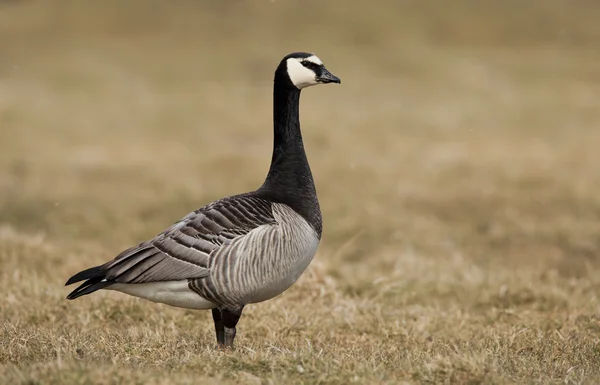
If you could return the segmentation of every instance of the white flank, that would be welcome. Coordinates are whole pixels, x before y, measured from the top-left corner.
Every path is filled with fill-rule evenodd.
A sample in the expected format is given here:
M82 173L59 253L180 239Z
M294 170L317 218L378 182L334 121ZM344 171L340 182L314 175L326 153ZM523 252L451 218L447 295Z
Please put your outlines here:
M134 284L130 284L116 283L105 288L108 290L114 290L145 299L153 302L162 303L176 307L200 310L214 309L216 305L197 294L188 287L188 279L177 281L168 281Z
M293 58L289 58L287 61L287 67L288 75L293 84L299 89L318 84L315 72L308 68L307 68L300 63L299 59Z

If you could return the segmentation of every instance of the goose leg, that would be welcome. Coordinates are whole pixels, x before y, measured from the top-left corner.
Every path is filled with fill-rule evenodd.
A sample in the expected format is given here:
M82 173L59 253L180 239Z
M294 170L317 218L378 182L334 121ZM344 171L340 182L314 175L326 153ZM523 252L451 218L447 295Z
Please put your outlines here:
M212 309L212 315L215 327L217 341L219 345L224 345L225 339L225 328L222 317L221 312L221 310L217 308L213 308L215 309Z
M222 321L224 326L224 347L233 348L233 344L236 333L236 326L241 316L243 308L243 306L236 309L222 309L221 314Z

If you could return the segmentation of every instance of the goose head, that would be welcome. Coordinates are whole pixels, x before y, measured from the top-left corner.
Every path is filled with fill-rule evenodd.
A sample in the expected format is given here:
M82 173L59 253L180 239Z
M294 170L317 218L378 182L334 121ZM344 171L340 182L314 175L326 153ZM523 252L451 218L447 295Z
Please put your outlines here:
M320 84L335 83L341 83L340 79L327 70L322 61L315 55L311 53L301 52L296 52L288 55L283 58L276 72L276 78L278 76L287 80L286 83L300 90L307 87Z

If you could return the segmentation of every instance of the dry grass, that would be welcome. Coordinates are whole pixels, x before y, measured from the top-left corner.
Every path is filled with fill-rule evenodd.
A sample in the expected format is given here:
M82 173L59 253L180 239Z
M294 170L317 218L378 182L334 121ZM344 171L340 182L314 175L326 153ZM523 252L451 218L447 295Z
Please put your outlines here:
M312 1L49 2L27 0L0 2L0 378L2 384L368 383L600 383L600 172L600 69L600 6L591 1L378 2ZM210 314L153 304L115 293L99 293L68 303L63 282L74 272L109 259L124 248L153 235L188 212L216 198L254 188L263 180L271 154L271 75L280 56L294 50L314 50L343 81L342 86L308 89L302 98L303 130L324 213L324 238L316 260L298 284L277 299L248 308L239 326L238 350L231 353L216 352Z

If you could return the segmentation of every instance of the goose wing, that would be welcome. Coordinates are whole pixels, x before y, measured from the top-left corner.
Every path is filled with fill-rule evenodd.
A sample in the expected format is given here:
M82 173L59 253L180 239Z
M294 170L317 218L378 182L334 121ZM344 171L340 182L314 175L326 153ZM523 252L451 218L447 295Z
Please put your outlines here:
M85 280L86 281L66 298L73 299L92 292L115 283L141 283L204 278L209 275L212 258L220 254L214 252L229 243L235 238L245 235L259 226L276 223L270 201L246 194L220 199L191 213L152 239L122 252L109 262L80 272L69 279L66 285Z

